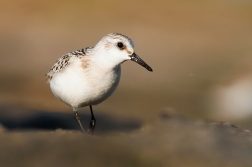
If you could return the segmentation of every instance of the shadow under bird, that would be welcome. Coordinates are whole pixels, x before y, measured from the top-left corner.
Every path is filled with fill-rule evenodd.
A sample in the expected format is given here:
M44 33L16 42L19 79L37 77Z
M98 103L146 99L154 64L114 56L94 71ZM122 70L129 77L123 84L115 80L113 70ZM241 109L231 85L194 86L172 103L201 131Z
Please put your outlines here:
M131 60L146 68L147 70L152 71L152 68L143 61L134 51L134 44L132 40L126 36L118 33L110 33L102 38L94 47L89 47L66 54L59 58L46 75L46 82L49 84L52 91L55 96L62 101L73 108L76 119L84 133L86 133L81 123L80 118L77 112L78 108L89 106L91 113L91 119L88 131L89 132L93 133L95 128L96 122L91 105L96 105L107 99L115 90L118 86L121 74L121 64L127 60Z

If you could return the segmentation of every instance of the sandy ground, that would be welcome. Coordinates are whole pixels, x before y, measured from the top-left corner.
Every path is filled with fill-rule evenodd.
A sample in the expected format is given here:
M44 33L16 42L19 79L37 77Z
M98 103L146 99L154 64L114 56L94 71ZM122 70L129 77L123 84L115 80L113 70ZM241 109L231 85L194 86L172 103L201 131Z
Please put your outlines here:
M110 119L111 127L107 126L107 120L103 122L106 118L99 117L98 132L93 135L85 135L71 124L70 116L55 114L41 115L40 113L30 118L24 118L18 129L9 130L1 126L0 142L1 141L0 149L3 150L0 155L1 166L32 166L36 167L45 166L125 166L166 166L211 167L213 166L218 167L225 166L236 167L241 166L248 167L252 165L251 157L252 151L252 133L248 130L242 129L226 122L216 123L201 121L193 121L171 112L164 111L155 121L147 124L142 124L138 122L127 121L119 118ZM56 129L51 126L61 126L69 130ZM104 125L107 128L99 128ZM45 130L37 130L42 127Z
M252 3L246 0L168 1L116 1L112 0L106 1L33 1L29 0L19 1L13 1L1 0L0 5L0 121L1 126L0 145L0 166L136 166L252 166L251 152L252 109L251 104L252 96ZM150 72L133 62L125 62L122 66L122 77L118 89L108 100L93 108L97 119L97 127L94 135L83 135L80 131L70 107L64 104L54 97L44 79L45 74L59 57L69 52L89 46L94 46L104 35L111 32L118 32L126 35L133 39L136 53L152 67L154 72ZM88 108L82 108L80 112L84 126L88 127L90 116ZM224 123L211 123L220 121Z

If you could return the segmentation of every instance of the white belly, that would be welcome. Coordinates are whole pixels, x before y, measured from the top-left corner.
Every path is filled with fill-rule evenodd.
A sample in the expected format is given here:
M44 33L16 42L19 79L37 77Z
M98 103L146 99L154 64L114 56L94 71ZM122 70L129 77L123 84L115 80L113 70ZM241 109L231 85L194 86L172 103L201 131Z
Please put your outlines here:
M98 104L106 99L114 92L117 87L119 83L121 70L120 65L114 69L110 71L99 71L95 70L95 72L89 71L89 72L82 70L78 68L68 68L53 77L50 83L51 90L55 96L65 103L75 108L84 107L90 105L94 105Z

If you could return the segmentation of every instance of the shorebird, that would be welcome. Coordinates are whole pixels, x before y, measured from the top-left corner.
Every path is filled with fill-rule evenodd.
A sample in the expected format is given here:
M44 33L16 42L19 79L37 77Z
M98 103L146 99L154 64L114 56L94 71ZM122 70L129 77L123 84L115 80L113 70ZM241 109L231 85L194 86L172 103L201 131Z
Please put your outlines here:
M92 106L100 103L108 98L116 89L119 83L121 72L121 64L127 60L131 60L139 64L148 70L153 71L151 67L144 62L134 51L134 44L132 40L126 36L118 33L110 33L102 38L94 47L88 47L66 54L59 58L46 75L45 80L49 84L54 95L63 102L72 107L77 121L79 124L81 129L85 134L85 131L83 127L77 110L82 107L89 106L91 114L91 119L88 132L93 133L96 125L96 120L93 113Z

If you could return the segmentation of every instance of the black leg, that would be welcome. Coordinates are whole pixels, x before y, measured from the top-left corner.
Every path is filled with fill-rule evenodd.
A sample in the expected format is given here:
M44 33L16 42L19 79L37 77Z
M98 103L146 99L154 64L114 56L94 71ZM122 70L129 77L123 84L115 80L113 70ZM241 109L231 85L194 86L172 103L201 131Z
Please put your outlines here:
M77 110L76 108L72 109L74 110L75 114L76 121L78 122L83 132L84 134L85 132L85 131L82 125L80 120L80 116L78 115Z
M90 106L91 118L89 127L88 132L89 133L93 134L95 129L96 124L96 120L93 113L92 106L91 104Z

